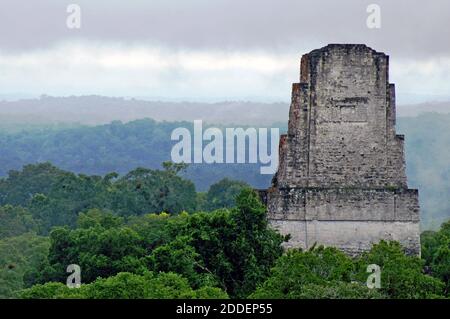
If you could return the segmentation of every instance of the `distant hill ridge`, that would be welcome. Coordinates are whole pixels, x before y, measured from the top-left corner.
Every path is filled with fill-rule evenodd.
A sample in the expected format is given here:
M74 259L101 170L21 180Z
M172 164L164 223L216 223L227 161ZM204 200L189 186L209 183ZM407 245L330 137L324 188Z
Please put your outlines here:
M163 161L169 160L172 143L170 136L173 129L179 127L193 128L191 122L159 122L148 119L129 122L125 124L117 121L109 124L94 126L65 125L12 133L0 132L0 176L5 176L10 169L20 169L26 164L48 161L63 169L78 173L101 175L114 171L123 174L137 167L160 168ZM397 133L406 134L405 144L408 182L411 187L419 189L424 227L430 228L438 225L450 217L450 204L447 197L450 192L450 130L450 114L423 114L417 117L399 118L397 124ZM217 164L213 166L206 164L191 165L186 175L195 183L198 191L204 191L213 183L225 177L245 181L257 188L267 188L272 176L259 174L260 164ZM287 123L282 122L267 125L273 127L279 127L281 132L286 131ZM30 129L29 125L24 127L24 129Z
M217 103L173 102L150 101L100 96L85 96L57 97L43 96L38 99L27 99L15 101L0 101L0 128L17 124L42 125L59 123L72 124L76 123L90 125L106 124L116 120L127 122L148 117L160 121L189 121L200 119L206 122L219 124L260 125L267 125L276 122L284 122L288 117L289 103L282 102L276 103L265 103L238 101L226 101ZM448 102L432 102L420 104L398 106L397 113L399 117L406 116L416 116L422 112L450 113L450 101Z

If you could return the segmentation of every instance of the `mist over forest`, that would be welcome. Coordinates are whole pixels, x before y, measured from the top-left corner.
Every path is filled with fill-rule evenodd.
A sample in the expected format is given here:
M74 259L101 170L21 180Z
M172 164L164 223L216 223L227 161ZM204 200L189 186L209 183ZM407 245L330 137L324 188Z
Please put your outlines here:
M201 119L206 122L217 124L262 125L271 125L277 122L287 122L289 109L289 102L266 103L239 101L228 101L213 103L152 101L100 96L87 96L55 97L43 95L38 99L22 99L13 101L0 99L0 131L17 131L26 128L33 128L52 125L57 126L64 126L80 124L91 125L107 124L113 121L127 122L144 118L151 118L157 121L190 121ZM397 106L397 117L407 117L416 116L425 112L434 112L448 114L450 110L450 102L427 102L419 104L403 104Z
M124 174L138 167L158 169L164 161L170 160L170 151L175 142L170 139L171 132L178 127L185 127L192 130L192 120L201 119L208 125L222 127L233 125L263 127L280 127L280 132L287 131L288 103L225 102L212 104L196 103L155 102L94 96L59 98L44 96L39 99L0 102L0 176L6 176L9 170L20 170L24 165L32 163L49 162L61 169L91 175L103 175L113 172ZM448 129L450 125L449 102L429 103L398 107L397 134L404 134L409 188L419 188L422 213L422 225L423 229L436 228L450 217L450 203L448 199L450 192L450 133ZM260 164L192 164L184 175L193 181L198 191L206 191L210 185L226 177L246 182L256 188L268 188L271 180L271 175L260 175Z

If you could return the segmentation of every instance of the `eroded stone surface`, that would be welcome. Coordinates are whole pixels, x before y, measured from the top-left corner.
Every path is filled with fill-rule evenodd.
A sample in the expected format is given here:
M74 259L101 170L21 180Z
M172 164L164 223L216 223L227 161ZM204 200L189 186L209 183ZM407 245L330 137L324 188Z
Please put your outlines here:
M315 243L338 247L352 254L369 249L373 243L383 239L400 241L409 253L420 254L419 229L419 211L418 192L407 188L403 147L404 137L395 133L395 86L389 83L389 56L371 49L364 45L332 44L304 55L301 60L300 83L293 84L288 133L280 137L279 158L279 167L270 188L264 196L267 202L269 219L282 233L290 233L292 238L287 246L308 248Z

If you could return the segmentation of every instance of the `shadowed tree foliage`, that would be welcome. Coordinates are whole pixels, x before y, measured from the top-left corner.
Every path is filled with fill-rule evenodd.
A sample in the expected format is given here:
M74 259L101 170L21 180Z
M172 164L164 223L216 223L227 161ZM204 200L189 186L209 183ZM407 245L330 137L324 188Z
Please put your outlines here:
M53 281L65 282L67 277L66 268L69 264L78 264L82 270L82 280L86 283L92 282L98 277L108 277L123 271L139 273L147 269L146 264L146 256L148 252L143 238L134 230L123 224L122 218L115 216L108 212L102 212L98 210L93 210L80 215L78 223L80 227L72 230L67 227L58 227L50 232L50 246L48 258L31 276L32 284Z
M129 173L115 183L114 188L110 195L111 201L111 209L117 213L124 216L131 215L139 215L145 213L155 213L163 211L176 214L185 211L194 211L196 208L196 194L195 187L193 183L178 176L177 174L180 170L178 167L165 164L165 171L154 170L139 168Z
M0 204L19 205L28 209L36 225L38 232L45 235L55 226L67 226L75 228L78 214L94 208L108 210L116 214L124 216L141 215L147 213L158 213L162 211L177 214L185 210L193 212L196 208L196 191L193 183L177 175L186 169L186 165L166 162L163 170L154 170L139 168L132 171L119 179L117 173L110 173L103 177L97 176L78 175L60 170L47 163L27 166L21 171L11 171L6 179L0 181ZM16 222L18 222L18 209L8 209L10 216L15 210ZM25 213L21 213L22 224L30 225L31 221L24 222ZM26 232L31 226L24 225ZM20 227L16 226L14 231L19 231ZM8 226L8 230L14 228Z
M195 290L190 287L188 280L177 274L173 273L160 273L156 275L148 271L142 275L138 275L130 273L123 272L105 279L98 279L90 284L83 285L78 289L71 289L61 283L50 282L43 285L36 285L19 293L19 297L26 299L69 299L73 298L82 299L210 299L228 299L227 294L218 288L210 287L204 287Z
M187 216L182 220L178 219L168 225L172 236L186 236L192 246L200 257L196 270L205 273L212 275L216 282L232 297L245 297L253 291L258 283L262 282L266 278L275 262L282 254L281 244L286 238L269 228L264 206L260 201L258 196L252 189L244 189L237 197L236 202L237 206L229 210L219 210L209 213L198 213Z
M0 176L6 176L10 170L19 170L22 166L39 162L48 161L61 168L72 172L94 175L104 175L114 171L122 176L138 167L157 169L163 161L169 160L173 142L169 139L174 128L185 127L192 132L194 126L189 122L159 122L149 119L143 119L125 123L115 121L107 125L63 127L59 129L51 128L10 133L0 132ZM406 134L405 144L408 180L411 188L420 188L422 224L426 229L436 229L449 218L450 204L448 197L450 190L450 166L448 165L450 157L450 136L448 128L450 124L450 114L423 113L415 117L397 118L398 133ZM226 177L244 181L256 188L265 188L270 185L271 175L260 175L260 164L192 164L182 176L192 179L198 190L205 191L214 183ZM2 191L0 191L0 206L8 203L15 205L31 199L30 194L41 193L47 195L46 187L53 185L51 179L44 176L47 186L32 177L28 180L32 183L21 183L26 174L21 174L21 178L10 183L16 185L14 191L8 193L8 201L2 201ZM285 132L287 128L287 123L273 123L270 127L279 127L281 132ZM40 187L34 188L35 182Z
M263 281L269 273L276 260L282 253L281 244L284 238L269 228L264 206L260 202L257 194L249 189L244 189L237 198L237 207L230 210L220 210L208 213L180 214L171 217L167 214L141 216L132 218L127 222L109 212L93 210L79 216L77 229L57 228L50 233L51 244L48 259L35 273L36 283L55 281L64 282L67 276L65 271L68 264L78 264L82 270L82 281L89 284L99 277L106 278L125 271L140 275L148 269L158 272L177 272L185 277L192 288L197 289L204 287L219 287L232 296L244 297L253 291L257 284Z
M422 256L425 261L427 271L436 277L441 279L445 284L445 295L448 297L450 293L450 220L441 226L440 230L436 232L428 231L423 233L421 237L422 251Z
M36 223L29 211L21 207L14 207L10 205L5 205L7 206L0 207L0 239L16 236L29 232L36 232L38 228Z
M46 260L50 243L48 238L37 236L32 233L26 233L19 236L5 238L0 240L0 298L12 298L15 292L27 287L27 273L33 271Z
M301 299L332 298L340 299L355 298L383 298L384 296L376 290L370 290L362 283L352 282L352 278L354 267L352 260L343 253L334 248L325 248L321 246L307 251L297 250L296 249L290 250L279 259L271 272L270 276L249 298Z
M250 186L246 183L225 178L214 184L210 186L210 187L204 198L204 203L201 208L209 211L222 208L233 208L236 204L236 198L239 194L244 188L249 188Z
M381 292L387 294L390 298L403 299L438 298L442 296L444 285L439 279L426 275L423 271L425 261L415 256L406 256L399 242L392 242L380 241L380 243L374 245L370 251L363 254L357 263L357 269L358 271L357 278L364 281L367 276L367 265L375 264L381 267Z
M0 204L4 205L6 204L27 206L29 204L34 194L41 194L48 195L56 183L65 172L53 166L49 162L36 165L25 165L21 171L11 170L8 174L7 178L0 181Z
M405 255L400 245L396 242L386 242L382 241L374 246L370 251L355 259L351 259L335 248L326 248L322 247L314 248L308 251L296 250L290 250L278 260L276 265L272 270L270 277L251 294L249 298L289 298L300 299L333 298L342 299L393 298L407 299L416 298L442 298L443 284L440 280L427 275L423 273L423 262L418 258ZM381 289L369 289L366 285L368 276L367 265L375 264L381 267Z
M242 183L223 179L203 194L201 208L208 207L213 211L194 213L198 198L192 183L180 176L186 168L185 164L163 163L164 170L137 169L122 177L115 173L99 176L78 175L62 171L48 164L29 165L21 171L10 172L9 178L0 180L0 262L0 297L9 298L23 288L32 287L23 292L23 298L206 298L214 297L251 298L440 298L449 293L450 261L450 223L443 224L439 232L427 231L422 234L422 258L405 256L399 243L381 242L357 259L351 259L336 249L319 247L308 251L289 251L283 254L281 245L285 238L269 227L265 209L255 192ZM81 265L83 289L68 289L64 284L67 278L66 267L70 264ZM381 268L381 290L369 290L366 286L368 264L378 264Z

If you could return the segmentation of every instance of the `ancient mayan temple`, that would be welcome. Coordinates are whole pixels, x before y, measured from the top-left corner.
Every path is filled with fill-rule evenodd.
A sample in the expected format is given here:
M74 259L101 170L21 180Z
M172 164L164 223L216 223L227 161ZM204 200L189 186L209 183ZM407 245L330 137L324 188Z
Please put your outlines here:
M369 249L372 244L382 239L400 241L409 254L420 254L418 190L407 188L404 153L404 136L396 135L395 126L396 119L395 90L394 84L389 84L389 56L361 44L332 44L304 55L301 60L300 83L293 84L287 136L282 134L279 149L279 168L266 195L270 223L284 234L291 234L291 239L286 246L308 248L315 244L337 247L353 255Z

